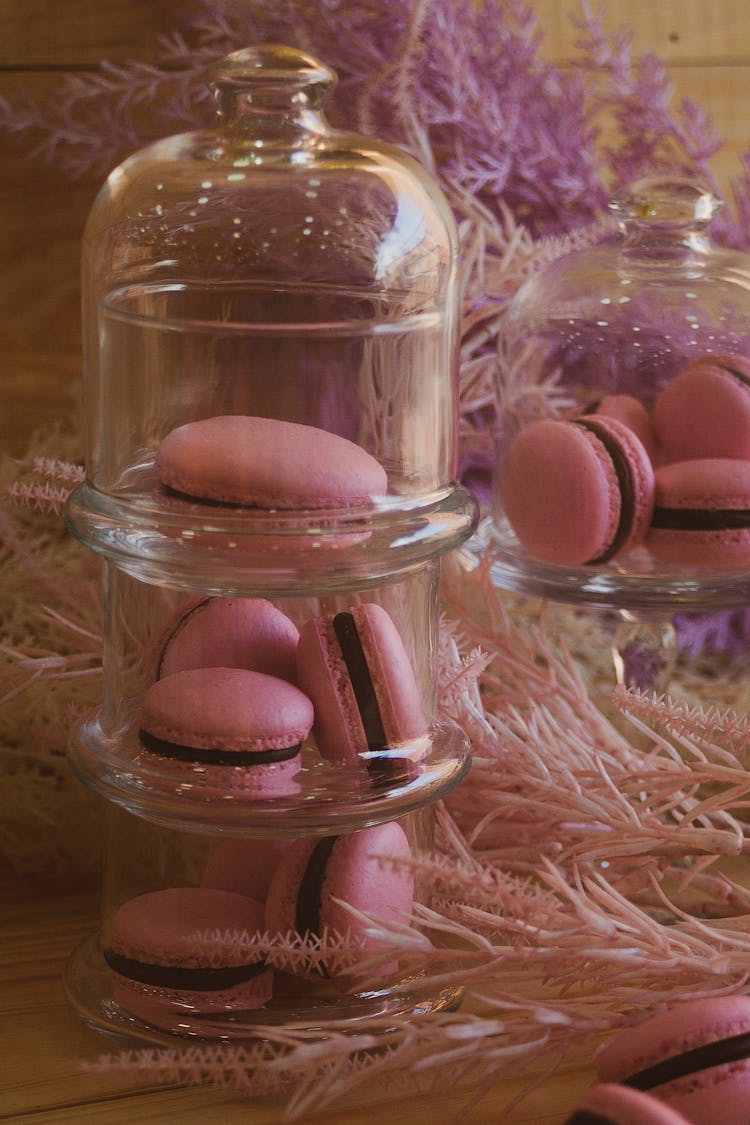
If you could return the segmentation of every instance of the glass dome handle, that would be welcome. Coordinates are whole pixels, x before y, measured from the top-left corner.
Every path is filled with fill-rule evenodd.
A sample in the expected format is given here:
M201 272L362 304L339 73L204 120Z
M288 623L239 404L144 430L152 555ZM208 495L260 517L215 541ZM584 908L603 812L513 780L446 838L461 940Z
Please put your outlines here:
M206 78L216 100L219 116L224 124L231 125L248 116L255 118L271 115L298 119L306 114L317 114L323 101L336 82L335 72L308 54L289 47L270 44L263 44L235 52L216 63L208 70Z

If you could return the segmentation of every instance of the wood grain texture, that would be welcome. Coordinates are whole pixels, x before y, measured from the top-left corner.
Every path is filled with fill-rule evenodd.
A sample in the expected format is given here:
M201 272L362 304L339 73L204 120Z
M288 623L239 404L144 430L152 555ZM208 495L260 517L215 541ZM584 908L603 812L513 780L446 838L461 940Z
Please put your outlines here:
M158 51L158 36L173 30L175 16L185 9L187 0L36 0L0 0L0 67L23 71L38 67L46 69L77 69L87 66L96 66L104 57L118 63L133 58L155 61Z
M745 0L717 0L709 5L702 0L610 0L602 4L591 4L592 9L603 8L605 28L609 34L625 31L630 35L634 54L651 52L675 66L690 65L729 65L750 63L750 8ZM532 0L531 6L536 14L543 39L542 52L545 57L561 60L572 58L579 33L574 19L581 6L562 0Z

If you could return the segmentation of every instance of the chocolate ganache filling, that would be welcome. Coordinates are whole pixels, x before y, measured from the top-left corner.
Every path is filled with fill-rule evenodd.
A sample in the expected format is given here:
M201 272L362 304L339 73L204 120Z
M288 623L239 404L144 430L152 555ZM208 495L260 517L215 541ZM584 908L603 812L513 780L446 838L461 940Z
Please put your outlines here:
M622 1079L623 1084L642 1091L648 1091L659 1086L710 1068L746 1060L750 1057L750 1032L746 1032L700 1046L664 1060Z
M372 750L384 749L388 745L380 709L370 671L353 614L349 612L342 612L335 615L333 622L334 631L348 671L364 730L368 748Z
M111 949L104 949L104 959L112 970L132 981L161 988L190 991L220 991L239 985L260 975L266 968L265 962L261 961L250 964L220 967L186 967L155 964L128 957Z
M612 463L616 476L621 497L620 514L617 528L611 542L599 556L587 561L587 565L602 565L617 555L630 535L635 517L635 490L630 464L618 441L594 420L575 419L574 423L591 432L602 444Z
M388 749L388 740L385 730L382 714L370 671L353 614L344 610L333 617L333 629L348 672L364 732L368 750L379 751ZM404 776L408 769L403 760L384 755L367 759L367 768L372 782L381 785L388 784Z
M227 766L253 766L284 762L292 759L300 753L301 742L287 747L256 751L252 750L240 751L225 750L220 748L199 748L175 743L158 738L142 728L139 731L139 738L144 747L155 754L172 759L200 764Z
M300 935L312 935L319 936L321 931L322 893L327 865L338 837L322 837L314 846L307 863L297 894L295 917L295 928ZM321 964L320 968L323 976L328 977L329 975L325 965Z
M654 511L651 526L657 529L691 531L717 531L750 528L750 512L746 509L709 509L673 508L657 506Z
M746 386L750 386L750 378L737 369L728 364L724 363L719 365L720 369L724 370L736 378L740 382Z

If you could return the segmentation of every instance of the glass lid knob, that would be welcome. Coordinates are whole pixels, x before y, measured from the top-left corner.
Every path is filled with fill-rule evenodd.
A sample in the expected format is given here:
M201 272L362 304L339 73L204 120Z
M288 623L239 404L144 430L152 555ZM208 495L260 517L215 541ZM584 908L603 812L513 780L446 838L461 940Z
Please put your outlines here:
M283 113L293 114L316 109L335 84L336 76L334 71L310 55L286 46L271 44L263 44L237 51L214 63L207 72L207 81L215 96L220 117L229 125L246 114Z
M611 210L626 229L633 224L647 226L651 229L684 228L702 229L710 224L723 202L706 187L689 179L653 176L644 178L631 184L614 196L610 204Z

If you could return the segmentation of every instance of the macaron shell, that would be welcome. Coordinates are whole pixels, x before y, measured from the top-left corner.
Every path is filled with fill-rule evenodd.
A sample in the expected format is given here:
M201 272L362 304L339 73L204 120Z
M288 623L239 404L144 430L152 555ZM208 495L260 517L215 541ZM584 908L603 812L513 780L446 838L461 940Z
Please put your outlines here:
M588 1091L564 1125L592 1125L593 1120L601 1121L601 1125L667 1125L690 1125L689 1121L678 1112L654 1098L639 1091L615 1084L601 1084Z
M414 889L412 872L394 868L376 857L384 854L396 858L409 858L412 852L401 825L392 822L337 838L327 864L321 890L321 926L342 933L350 932L355 938L363 938L375 949L379 943L367 938L363 922L334 899L341 899L357 909L373 913L384 919L402 919L412 910ZM270 933L288 933L296 930L297 898L308 863L317 842L313 840L294 841L279 863L270 884L266 904L266 926Z
M330 618L314 618L303 624L300 630L300 640L297 652L297 679L300 686L314 703L314 720L313 729L318 749L325 759L342 766L354 766L359 764L358 750L363 747L364 737L358 715L358 710L345 663L339 654L336 658L334 644L328 639L332 628Z
M387 475L379 462L363 448L345 438L318 428L274 419L237 415L225 415L188 423L172 431L162 441L155 459L155 470L161 483L174 490L199 499L269 508L295 509L344 507L361 504L387 492Z
M342 901L352 907L376 916L380 919L405 921L413 906L414 885L412 872L399 866L395 867L379 857L391 857L395 860L408 860L411 856L410 844L401 826L393 821L354 834L339 837L327 865L322 893L322 922L334 931L345 932L348 928L355 936L366 937L366 925L342 905ZM368 937L368 945L376 948L381 944Z
M400 634L390 615L378 603L367 603L351 608L373 681L389 745L396 746L411 739L418 739L426 733L427 725L413 668Z
M646 546L656 558L683 566L713 568L726 568L745 565L750 559L750 462L736 459L712 458L677 462L660 467L656 473L656 499L653 522L646 540ZM663 509L672 512L678 519L680 511L699 513L705 512L709 517L722 510L747 513L747 526L702 528L695 524L685 527L661 526Z
M750 1032L750 997L736 995L689 1002L678 1005L618 1034L596 1056L596 1068L601 1081L622 1082L658 1063L714 1042ZM750 1058L699 1070L685 1077L661 1084L647 1091L683 1114L695 1125L746 1125L750 1118Z
M263 929L264 909L262 904L245 896L226 891L193 887L177 887L146 893L127 901L114 913L105 944L123 956L150 964L196 968L234 963L231 957L223 961L219 953L208 957L204 952L193 951L186 939L195 934L216 931L235 931L252 933Z
M314 732L319 751L328 760L346 766L361 764L359 755L368 750L368 742L348 668L335 635L332 617L311 619L302 626L297 656L298 683L314 702ZM426 735L427 725L413 669L397 628L387 612L375 603L350 607L367 663L388 745L393 748Z
M234 667L263 672L292 682L296 682L296 650L300 633L290 618L266 599L243 598L199 597L190 600L179 608L163 632L156 647L153 678L157 679L181 671L204 667Z
M729 457L750 460L750 362L743 356L717 355L699 357L689 363L664 389L654 403L653 412L654 429L661 455L666 462L698 458Z
M262 904L247 897L219 890L187 887L150 892L125 902L114 915L105 944L117 954L151 965L191 969L214 968L235 963L232 958L192 948L187 940L194 934L221 932L255 933L263 930L264 909ZM225 989L213 990L167 988L130 979L118 972L112 971L113 999L132 1015L164 1030L184 1033L191 1018L223 1012L259 1008L270 1000L273 987L273 970L266 969L254 977Z
M296 930L296 912L298 893L310 858L317 842L316 838L295 840L280 859L270 881L265 904L265 928L272 933L287 934Z
M174 744L202 749L249 751L279 749L303 742L312 727L313 709L310 699L294 685L265 673L233 668L200 668L175 673L151 684L144 694L141 722L141 728L154 737Z
M241 1013L265 1007L273 996L274 971L270 967L259 975L228 990L207 992L150 988L112 972L112 999L132 1016L152 1026L176 1035L202 1036L228 1038L248 1038L247 1021L242 1019ZM225 1016L238 1013L238 1022L235 1027ZM221 1023L212 1023L212 1017L221 1016Z
M597 415L612 418L626 426L635 433L652 461L656 453L656 443L651 415L643 403L633 396L625 394L604 395L599 401L592 412Z
M261 838L257 839L229 838L218 842L205 866L201 880L201 886L241 894L265 904L269 886L277 865L293 841L289 839Z
M615 442L629 466L632 483L633 518L631 528L616 553L623 553L641 541L649 525L653 503L653 469L647 453L633 431L613 418L591 417L574 421L545 420L522 430L509 447L502 464L501 490L506 515L523 545L536 557L552 563L571 566L594 564L611 550L620 522L622 504L620 486L615 466L601 439Z

